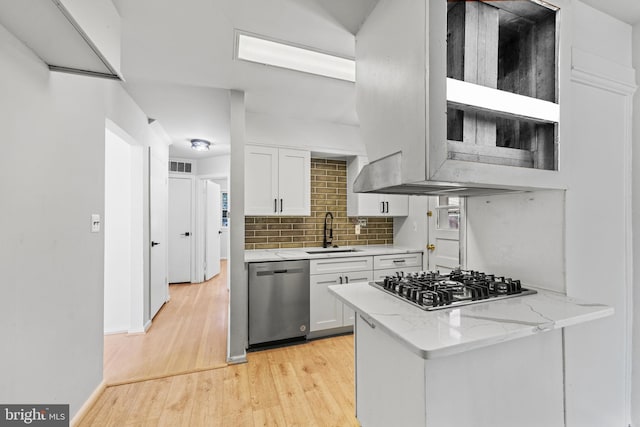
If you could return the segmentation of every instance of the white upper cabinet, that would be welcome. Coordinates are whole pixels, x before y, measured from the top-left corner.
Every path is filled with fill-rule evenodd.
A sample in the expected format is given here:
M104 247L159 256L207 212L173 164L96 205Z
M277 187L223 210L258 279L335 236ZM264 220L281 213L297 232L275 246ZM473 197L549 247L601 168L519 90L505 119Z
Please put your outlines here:
M245 215L273 216L277 215L300 216L310 216L310 155L309 151L286 149L271 147L247 145L245 149Z
M358 156L348 161L347 168L347 215L350 217L364 216L365 217L396 216L408 216L409 212L408 201L408 196L388 194L366 194L353 192L353 183L363 166L368 163L366 158Z
M569 61L557 59L570 57L571 14L568 0L553 0L546 2L519 0L452 2L445 0L380 0L358 33L356 41L356 91L358 116L370 164L364 168L354 185L356 191L397 194L487 194L508 190L540 188L564 188L565 182L562 165L567 126L563 126L562 120L567 114L562 103L569 76Z

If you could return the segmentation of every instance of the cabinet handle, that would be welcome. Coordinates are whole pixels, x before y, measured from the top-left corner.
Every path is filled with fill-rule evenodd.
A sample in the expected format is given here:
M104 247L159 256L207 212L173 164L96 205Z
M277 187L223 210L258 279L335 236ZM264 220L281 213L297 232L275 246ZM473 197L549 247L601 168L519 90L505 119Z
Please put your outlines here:
M404 263L407 261L404 259L396 259L398 260L393 260L393 263L396 264Z
M347 285L349 283L349 279L348 276L345 276L346 281Z
M280 202L280 212L283 212L283 200L281 197Z
M277 213L277 199L274 199L274 213Z
M381 202L381 213L384 213L384 202Z
M339 283L342 284L343 284L343 277L341 276L339 276Z
M386 208L385 213L389 213L389 202L387 201L388 202L384 202L386 206Z
M361 314L359 315L362 320L373 329L376 327L372 320L367 319Z

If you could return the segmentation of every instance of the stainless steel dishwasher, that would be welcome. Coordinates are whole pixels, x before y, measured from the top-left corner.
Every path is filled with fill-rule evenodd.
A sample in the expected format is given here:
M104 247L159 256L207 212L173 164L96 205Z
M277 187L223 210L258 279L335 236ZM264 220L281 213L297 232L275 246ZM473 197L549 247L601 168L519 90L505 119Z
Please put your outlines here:
M254 263L249 264L249 346L263 343L300 337L307 335L310 323L310 317L309 312L310 304L309 260L297 260L295 261L285 261Z

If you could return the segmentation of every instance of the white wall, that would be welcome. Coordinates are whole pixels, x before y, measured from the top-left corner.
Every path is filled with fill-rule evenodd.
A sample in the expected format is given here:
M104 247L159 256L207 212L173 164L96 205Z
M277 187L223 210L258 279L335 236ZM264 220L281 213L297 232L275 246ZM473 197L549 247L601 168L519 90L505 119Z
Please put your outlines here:
M632 219L633 235L633 269L634 273L633 288L633 336L632 395L632 421L635 426L640 426L640 284L640 169L640 93L635 93L633 111L633 149L632 166L633 174L632 185L633 215ZM636 70L640 70L640 23L633 27L633 65Z
M355 126L316 120L290 118L266 114L246 112L246 133L247 143L252 144L305 149L318 152L351 155L366 155L364 145L361 139L359 127Z
M132 197L131 173L132 153L128 143L118 137L110 131L106 129L105 150L105 205L104 222L105 255L104 278L104 332L109 333L126 332L130 328L132 272L131 258L132 208Z
M218 178L228 177L230 172L230 155L222 155L199 159L197 161L197 171L198 175L211 176L220 177Z
M425 196L409 196L409 215L406 217L394 217L394 223L393 227L394 235L394 245L410 248L423 249L423 269L428 270L428 254L426 249L428 233L428 225L426 213L429 209L429 197Z
M490 272L518 279L527 285L565 293L565 247L564 240L565 220L564 191L541 191L535 192L479 197L468 197L466 204L466 242L462 243L466 250L466 264L468 268Z
M233 196L233 207L230 212L230 221L232 225L229 232L230 244L230 250L228 264L230 294L229 309L229 329L227 358L230 363L246 361L246 347L248 343L248 297L247 274L244 261L244 241L245 237L244 216L244 149L246 141L245 124L245 92L231 90L231 149L230 184L229 191Z
M0 197L3 207L0 213L0 268L3 284L0 290L0 335L5 339L0 364L0 401L6 403L44 402L70 404L72 417L101 383L103 369L104 233L90 233L90 217L94 212L104 216L105 138L105 119L109 118L138 141L148 145L152 142L146 117L117 82L52 72L29 50L0 26L0 127L2 134L3 153L0 157Z

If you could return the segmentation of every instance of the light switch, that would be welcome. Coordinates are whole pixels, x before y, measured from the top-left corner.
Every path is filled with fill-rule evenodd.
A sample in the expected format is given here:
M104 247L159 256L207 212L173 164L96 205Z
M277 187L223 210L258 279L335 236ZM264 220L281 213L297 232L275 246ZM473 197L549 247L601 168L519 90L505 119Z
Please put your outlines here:
M92 233L96 233L100 232L101 221L100 216L99 214L92 214L91 217L91 231Z
M360 235L361 233L361 226L360 224L356 224L355 227L355 233L356 235Z

